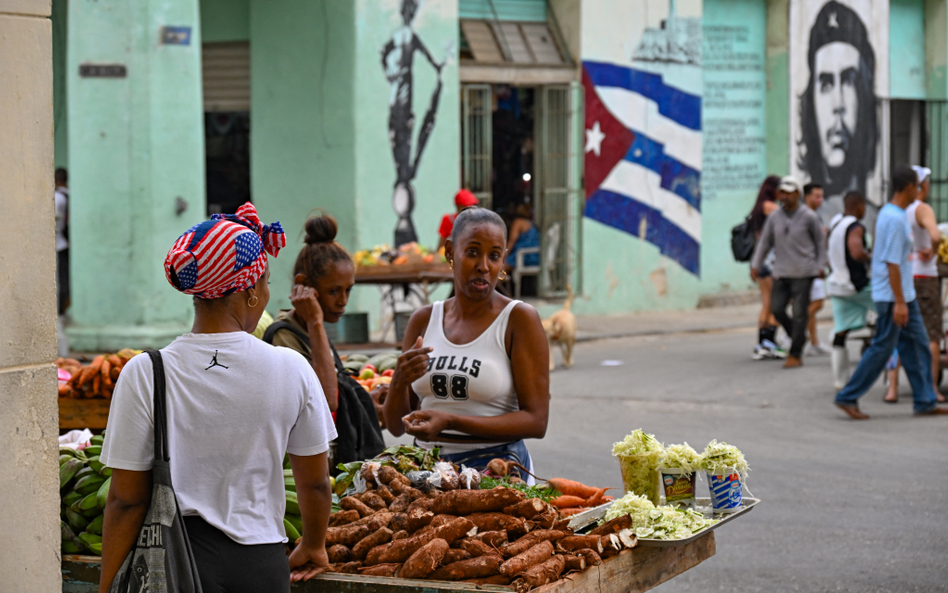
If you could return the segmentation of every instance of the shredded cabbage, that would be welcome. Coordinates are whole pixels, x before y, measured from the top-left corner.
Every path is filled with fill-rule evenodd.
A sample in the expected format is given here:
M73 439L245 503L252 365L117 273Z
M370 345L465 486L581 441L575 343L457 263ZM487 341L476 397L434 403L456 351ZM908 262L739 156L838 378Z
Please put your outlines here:
M603 522L628 514L632 519L632 529L639 538L666 540L685 539L717 522L717 520L707 518L699 512L691 509L681 509L668 506L655 506L645 497L630 493L612 503L604 517Z
M625 491L640 495L644 495L655 504L659 503L660 490L660 483L658 475L658 469L661 464L664 447L653 435L644 433L640 428L625 437L623 441L613 444L613 455L619 460Z
M745 476L750 470L742 452L736 447L723 442L712 440L707 446L701 457L700 463L700 467L706 471L712 473L725 471L728 468L734 468L741 476Z
M662 467L669 468L681 469L685 475L691 475L698 471L701 457L687 442L683 444L670 445L665 449L662 460Z

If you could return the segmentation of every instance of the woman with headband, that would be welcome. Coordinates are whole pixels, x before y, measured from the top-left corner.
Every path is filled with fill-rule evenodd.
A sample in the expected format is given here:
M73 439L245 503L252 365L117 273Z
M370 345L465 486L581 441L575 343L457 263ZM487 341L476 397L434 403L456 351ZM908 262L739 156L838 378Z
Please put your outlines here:
M275 257L287 241L279 224L262 225L253 206L247 202L233 215L216 215L188 230L174 243L163 264L168 281L177 291L193 296L195 316L192 330L161 350L167 377L166 395L168 444L172 479L204 591L290 591L291 567L308 567L293 572L293 581L311 577L316 567L328 565L324 542L331 504L327 458L329 443L336 435L323 391L307 359L289 349L273 347L251 336L269 299L267 254ZM153 369L149 356L137 356L128 362L115 388L101 461L113 470L104 524L101 590L106 592L138 536L150 501L153 458ZM282 461L287 452L292 463L305 535L287 561L283 521L285 501Z

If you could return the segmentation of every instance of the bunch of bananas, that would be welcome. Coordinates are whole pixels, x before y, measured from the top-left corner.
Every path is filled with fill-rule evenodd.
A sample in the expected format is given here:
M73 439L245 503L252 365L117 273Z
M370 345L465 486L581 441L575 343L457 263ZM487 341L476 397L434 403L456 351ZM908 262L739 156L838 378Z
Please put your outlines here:
M65 554L75 554L87 552L101 556L102 544L103 513L106 505L111 479L112 470L104 466L99 459L105 435L92 436L90 445L82 451L60 446L60 476L62 551Z

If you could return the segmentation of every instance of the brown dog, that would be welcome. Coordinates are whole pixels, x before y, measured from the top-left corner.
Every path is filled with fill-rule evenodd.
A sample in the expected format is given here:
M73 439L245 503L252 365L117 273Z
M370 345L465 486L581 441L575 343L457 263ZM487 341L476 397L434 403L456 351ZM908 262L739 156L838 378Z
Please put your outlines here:
M573 363L573 349L575 344L577 328L575 316L570 309L573 298L571 287L567 286L568 296L563 308L552 315L548 319L541 321L548 339L550 348L550 371L555 370L555 365L553 349L553 344L559 344L563 355L564 368L570 368Z

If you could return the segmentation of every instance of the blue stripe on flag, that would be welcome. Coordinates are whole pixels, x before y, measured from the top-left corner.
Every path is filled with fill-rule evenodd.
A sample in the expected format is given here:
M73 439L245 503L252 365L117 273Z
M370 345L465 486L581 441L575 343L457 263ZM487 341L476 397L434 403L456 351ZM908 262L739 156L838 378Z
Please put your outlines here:
M657 246L662 254L674 260L691 273L700 276L700 246L697 241L675 225L664 218L659 211L629 197L600 188L592 194L587 201L585 209L585 216L638 237L643 219L645 222L646 236L641 238Z
M676 194L686 200L694 208L700 212L701 202L700 173L664 153L664 145L648 137L638 130L632 130L636 137L623 160L641 165L661 175L661 187Z
M701 130L701 97L683 91L665 84L661 75L651 73L613 64L587 61L583 61L583 65L590 77L591 82L596 86L619 87L638 93L656 102L660 113L676 122L693 130Z

